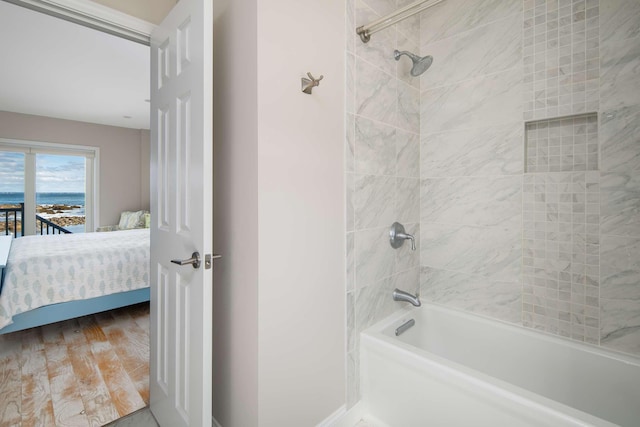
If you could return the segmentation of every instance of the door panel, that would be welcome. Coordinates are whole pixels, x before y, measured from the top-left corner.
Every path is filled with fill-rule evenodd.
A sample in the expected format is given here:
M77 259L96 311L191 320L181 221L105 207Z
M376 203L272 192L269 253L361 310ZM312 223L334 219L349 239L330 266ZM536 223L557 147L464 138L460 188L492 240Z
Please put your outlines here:
M212 278L210 265L204 262L204 257L212 251L212 17L211 2L200 0L181 0L151 36L151 102L152 118L151 177L152 195L151 260L152 270L151 347L154 351L151 358L150 395L152 413L162 426L211 426L212 336ZM196 251L203 260L196 269L192 264L180 265L170 262L190 259Z

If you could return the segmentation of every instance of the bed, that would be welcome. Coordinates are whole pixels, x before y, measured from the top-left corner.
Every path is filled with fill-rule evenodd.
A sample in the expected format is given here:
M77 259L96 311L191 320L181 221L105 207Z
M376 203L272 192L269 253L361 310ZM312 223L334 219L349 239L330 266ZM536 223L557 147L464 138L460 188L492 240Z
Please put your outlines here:
M40 236L29 236L13 239L0 284L0 334L7 333L121 307L149 300L149 229L134 229L103 233L87 233Z

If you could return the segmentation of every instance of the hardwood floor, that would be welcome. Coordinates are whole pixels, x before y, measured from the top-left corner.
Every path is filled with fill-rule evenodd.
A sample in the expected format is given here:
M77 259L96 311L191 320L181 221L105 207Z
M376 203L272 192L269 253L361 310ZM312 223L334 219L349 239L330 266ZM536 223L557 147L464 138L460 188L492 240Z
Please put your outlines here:
M149 405L149 303L144 303L133 306L0 336L0 427L27 426L59 427L66 426L101 426Z

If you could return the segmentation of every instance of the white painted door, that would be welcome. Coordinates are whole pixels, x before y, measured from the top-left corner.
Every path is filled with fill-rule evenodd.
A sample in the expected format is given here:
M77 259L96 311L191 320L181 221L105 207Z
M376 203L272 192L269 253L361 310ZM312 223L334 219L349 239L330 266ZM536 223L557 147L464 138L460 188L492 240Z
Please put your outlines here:
M212 2L208 0L180 0L164 21L151 35L151 197L152 214L151 237L151 324L150 399L152 413L163 427L210 426L212 417L212 280L210 255L212 251L212 29ZM170 260L188 260L196 251L200 254L201 262L197 269L194 264L176 265Z

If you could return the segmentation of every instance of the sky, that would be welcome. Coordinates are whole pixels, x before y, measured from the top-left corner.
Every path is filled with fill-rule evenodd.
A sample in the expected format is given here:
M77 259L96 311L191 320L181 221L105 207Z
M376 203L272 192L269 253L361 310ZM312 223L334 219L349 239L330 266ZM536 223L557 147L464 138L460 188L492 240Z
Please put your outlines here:
M37 154L36 159L36 192L76 192L83 193L85 189L85 157ZM24 153L0 152L0 192L24 192Z

